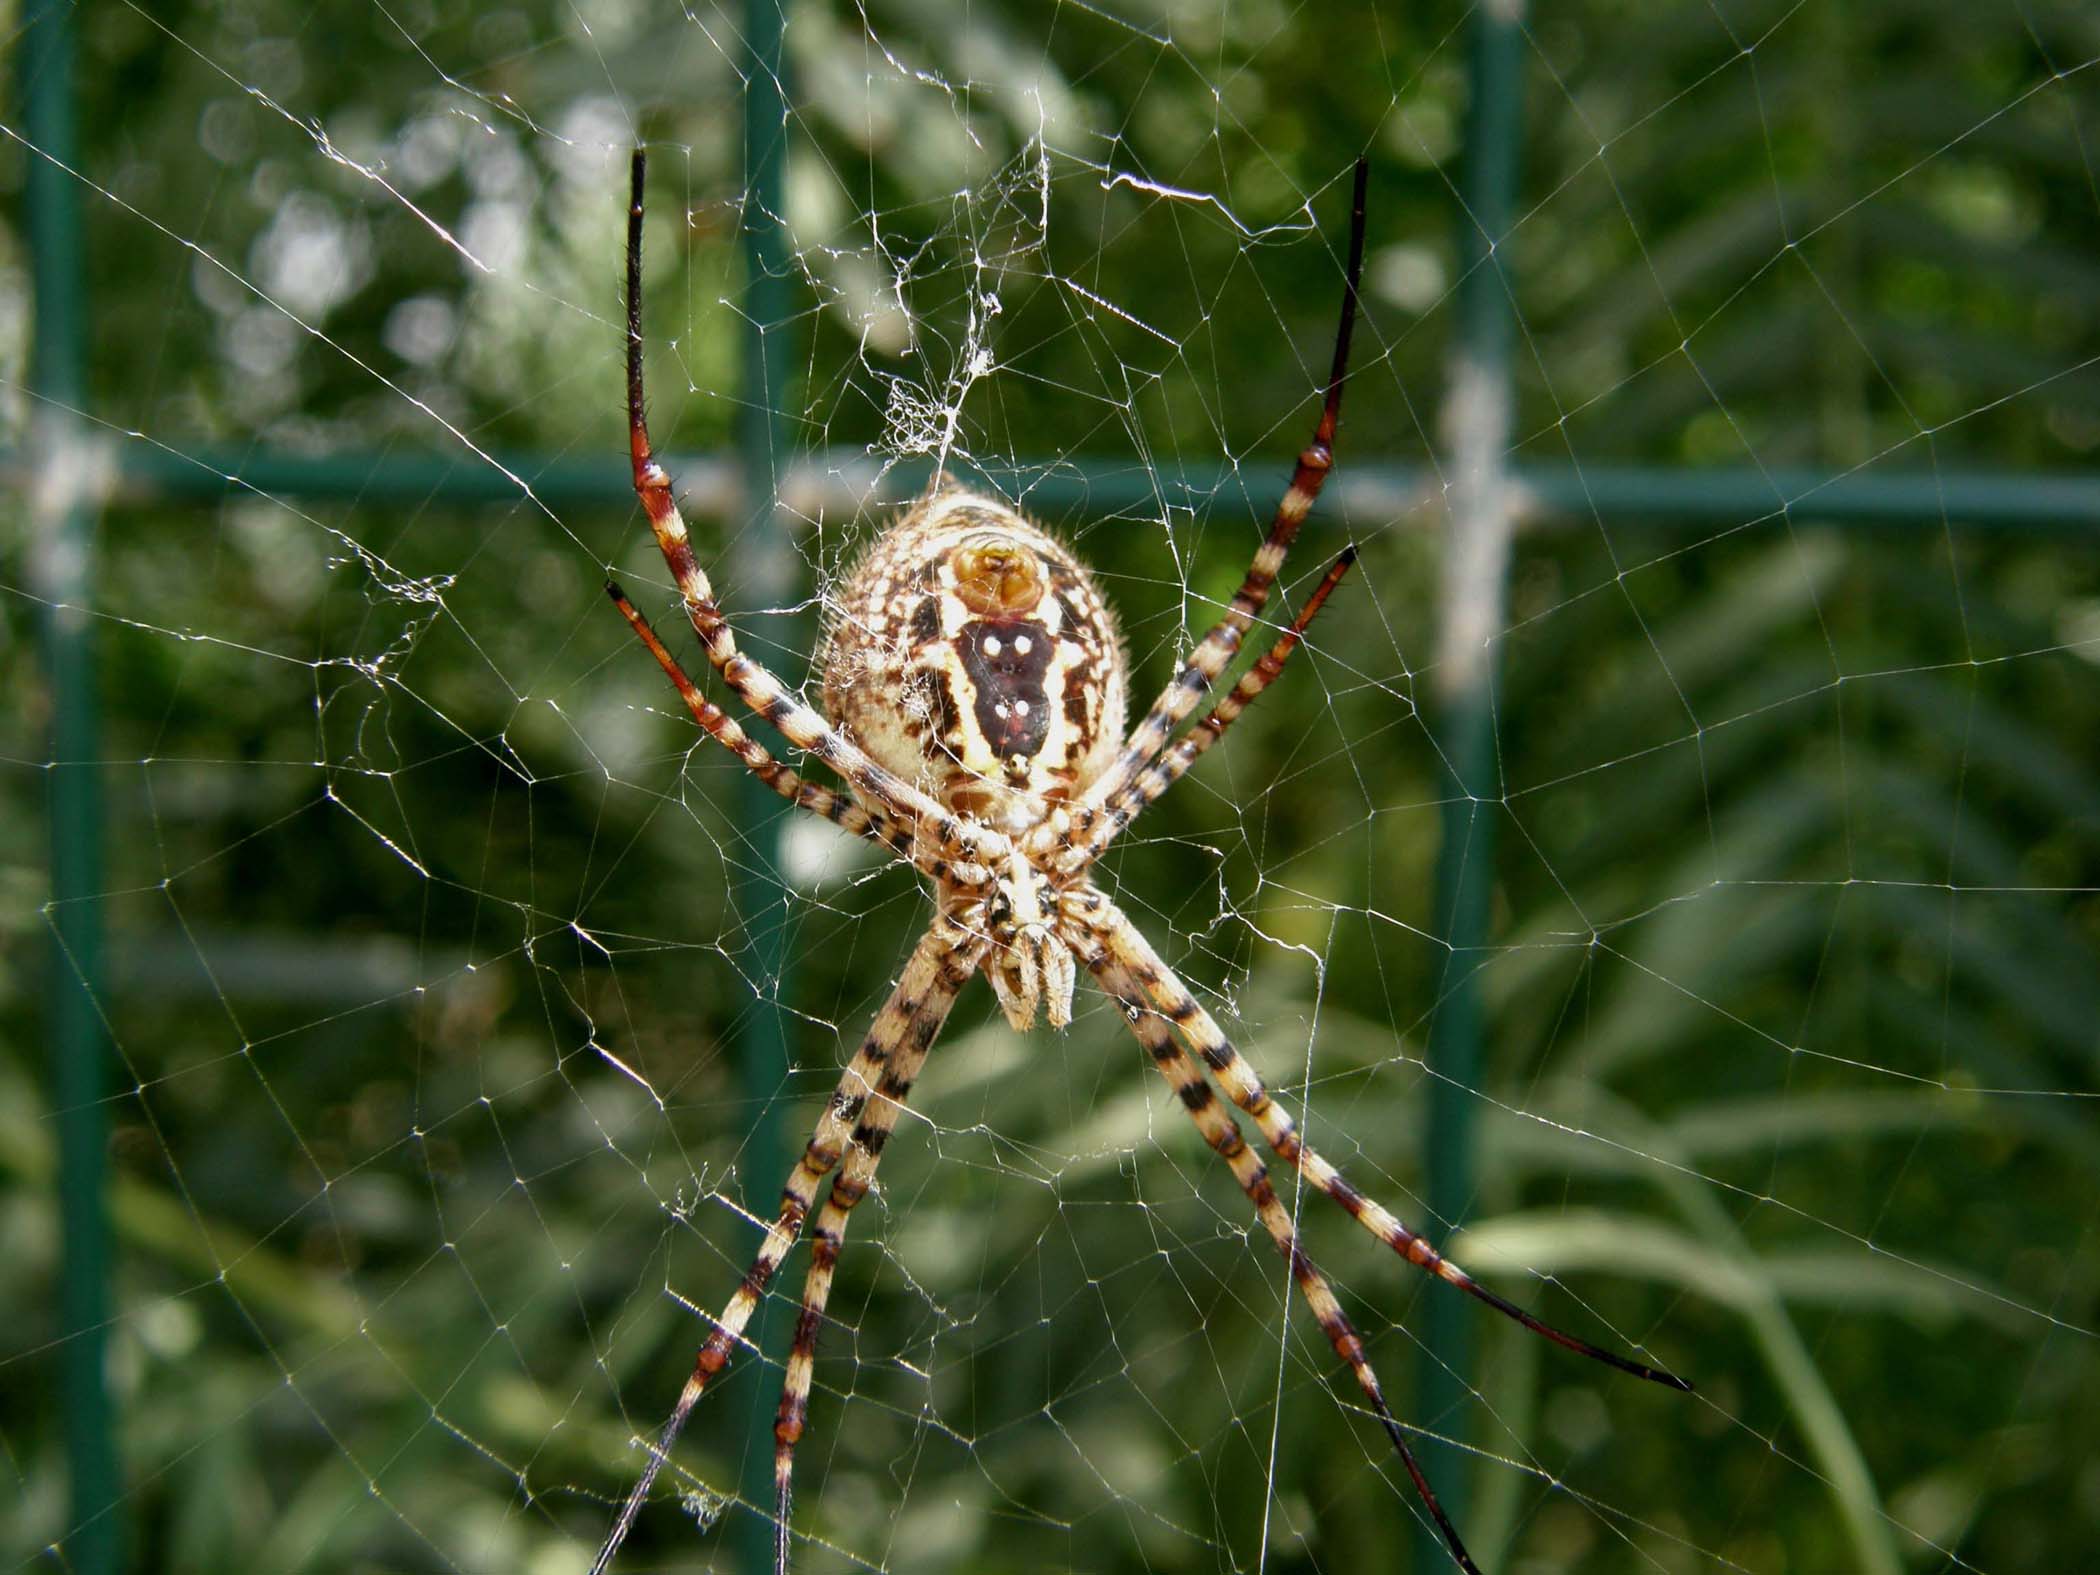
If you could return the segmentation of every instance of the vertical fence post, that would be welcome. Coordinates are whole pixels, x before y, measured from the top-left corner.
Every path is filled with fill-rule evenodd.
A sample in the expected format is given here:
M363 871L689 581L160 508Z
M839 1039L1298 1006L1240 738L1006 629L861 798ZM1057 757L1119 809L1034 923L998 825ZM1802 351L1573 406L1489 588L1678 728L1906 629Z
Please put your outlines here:
M42 645L51 714L50 768L47 775L50 890L47 1029L59 1147L59 1200L62 1248L56 1334L70 1492L61 1557L69 1570L106 1575L121 1565L120 1481L106 1381L109 1243L105 1209L107 1048L102 1016L102 822L98 701L92 624L87 613L94 526L89 448L78 417L86 387L81 227L75 179L72 6L67 0L37 0L27 8L20 43L21 89L27 140L25 192L34 291L33 426L37 468L30 506L32 581L45 606Z
M785 607L795 595L796 561L778 510L779 481L788 458L785 389L792 363L786 325L791 310L788 248L784 225L787 106L783 75L786 0L746 0L744 34L748 51L743 98L744 183L741 232L745 279L736 440L748 509L736 539L739 588L753 606ZM786 999L792 912L781 861L782 839L793 811L748 773L740 773L734 811L744 835L732 897L748 943L746 955L760 987L745 1012L738 1040L740 1080L755 1119L741 1159L747 1203L761 1217L771 1217L790 1157L778 1102L788 1087L791 1066ZM740 1493L753 1512L735 1518L739 1567L753 1572L773 1567L773 1386L753 1379ZM769 1299L762 1303L747 1336L762 1350L772 1319ZM785 639L794 620L776 619Z
M1495 638L1502 630L1513 517L1508 455L1512 398L1509 371L1513 302L1498 247L1510 224L1521 142L1522 0L1497 0L1474 11L1469 48L1469 98L1461 195L1459 330L1447 414L1453 473L1435 686L1436 725L1443 763L1442 839L1435 877L1436 930L1449 944L1429 1035L1425 1199L1431 1224L1447 1232L1462 1223L1474 1199L1473 1114L1479 1075L1482 1020L1479 979L1492 899L1497 792L1493 724ZM1424 1297L1424 1340L1413 1407L1420 1425L1463 1442L1471 1387L1474 1303L1455 1294ZM1454 1524L1464 1527L1470 1458L1463 1450L1425 1439L1421 1458ZM1444 1568L1449 1557L1433 1527L1418 1525L1415 1568L1426 1571Z

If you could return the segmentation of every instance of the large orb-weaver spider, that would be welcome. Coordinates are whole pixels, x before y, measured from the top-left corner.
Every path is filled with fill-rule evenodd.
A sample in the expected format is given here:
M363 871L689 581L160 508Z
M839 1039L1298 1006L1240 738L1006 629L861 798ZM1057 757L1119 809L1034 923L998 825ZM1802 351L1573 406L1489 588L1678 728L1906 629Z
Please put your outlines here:
M1173 784L1271 684L1355 557L1344 550L1277 640L1189 730L1174 737L1235 659L1330 468L1363 261L1367 164L1355 170L1346 288L1322 413L1267 534L1230 605L1126 739L1126 679L1120 635L1088 572L1064 546L1002 502L943 481L888 528L842 585L822 662L825 718L740 649L693 549L645 425L640 292L645 155L633 154L627 238L627 379L634 486L708 660L738 697L796 747L845 779L851 796L800 777L703 695L616 584L607 590L700 724L775 793L908 861L931 883L936 912L818 1121L755 1258L708 1338L592 1568L609 1569L693 1407L729 1357L834 1170L838 1173L814 1223L814 1242L775 1424L776 1575L789 1571L793 1459L807 1416L816 1343L849 1213L866 1194L905 1099L960 989L981 969L1014 1029L1068 1025L1078 967L1092 974L1249 1198L1337 1355L1349 1367L1460 1570L1478 1573L1389 1409L1363 1346L1324 1276L1304 1252L1266 1171L1204 1073L1255 1123L1268 1149L1399 1255L1556 1343L1637 1377L1689 1391L1688 1381L1555 1330L1473 1280L1308 1146L1215 1021L1087 872L1117 834Z

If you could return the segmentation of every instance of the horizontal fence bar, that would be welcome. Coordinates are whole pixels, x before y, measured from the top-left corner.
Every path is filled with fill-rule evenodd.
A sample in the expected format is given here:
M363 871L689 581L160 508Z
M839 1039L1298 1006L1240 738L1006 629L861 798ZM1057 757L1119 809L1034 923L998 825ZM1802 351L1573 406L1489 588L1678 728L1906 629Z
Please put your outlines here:
M2100 473L1773 469L1515 465L1510 470L1523 522L1534 527L1594 521L1701 527L1747 524L1787 514L1819 522L1909 528L1950 522L2027 531L2100 529ZM398 505L539 504L548 509L625 506L634 500L623 449L590 459L363 452L311 456L239 449L176 451L137 440L105 439L99 471L105 500L118 503L209 502L244 491L274 498ZM1288 474L1286 457L1177 476L1113 458L1087 457L997 466L987 477L1038 513L1159 516L1168 511L1238 509L1265 520ZM812 453L788 466L781 478L780 503L792 516L836 518L903 504L923 492L932 471L924 459L887 462L856 449ZM1449 482L1433 468L1371 458L1351 465L1344 457L1321 498L1329 524L1440 523ZM739 520L749 517L741 463L724 453L666 457L690 515ZM0 479L21 488L37 467L19 451L0 451Z
M1941 520L2022 529L2079 529L2100 526L2100 475L2086 473L2028 474L1965 471L1913 472L1858 470L1833 474L1795 468L1706 470L1647 467L1517 467L1513 472L1540 512L1607 519L1752 521L1786 512L1802 518L1863 524L1938 524Z

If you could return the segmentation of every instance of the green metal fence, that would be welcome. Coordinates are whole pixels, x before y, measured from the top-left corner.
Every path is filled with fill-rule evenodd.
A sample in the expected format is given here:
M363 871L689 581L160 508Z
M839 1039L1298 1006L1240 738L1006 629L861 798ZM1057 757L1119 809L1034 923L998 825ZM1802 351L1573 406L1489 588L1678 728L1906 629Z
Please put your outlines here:
M114 1571L125 1564L124 1482L104 1380L111 1249L104 1221L107 1067L99 894L104 890L94 627L86 615L96 508L110 499L201 506L241 488L280 498L468 504L517 501L520 477L542 502L621 505L631 500L620 465L508 453L496 465L392 454L174 453L100 432L83 372L93 304L85 299L72 83L76 8L66 0L32 0L18 42L35 312L33 451L0 460L31 500L53 725L47 778L50 870L48 1036L53 1109L59 1112L64 1260L61 1380L72 1484L64 1565L80 1572ZM1941 530L1950 522L2015 531L2100 531L2100 474L1882 473L1514 465L1507 461L1513 300L1495 248L1517 211L1522 31L1512 7L1484 6L1473 12L1461 249L1467 267L1452 371L1470 416L1455 438L1447 615L1464 629L1499 628L1511 532L1564 513L1696 529L1811 510L1818 521L1861 530ZM747 294L742 409L736 453L674 460L697 513L757 521L785 494L812 512L869 467L858 453L790 464L780 409L791 365L792 275L779 227L787 114L780 0L750 0L744 108ZM1447 649L1432 726L1444 742L1449 778L1434 911L1450 955L1431 1032L1426 1201L1434 1219L1464 1221L1473 1195L1472 1127L1482 1022L1476 964L1489 939L1488 895L1493 875L1493 644ZM1430 1300L1415 1410L1423 1424L1460 1435L1473 1364L1470 1306L1449 1297ZM1390 521L1441 483L1416 467L1351 457L1325 496L1325 519ZM1105 513L1150 503L1155 485L1123 467L1088 468L1063 461L1035 487L1039 507L1086 504ZM761 1100L782 1086L789 1056L777 1009L762 1001L745 1017L746 1086ZM791 601L792 555L747 547L746 569L761 599ZM1463 1522L1466 1478L1458 1452L1432 1443L1422 1453L1454 1519ZM761 865L749 873L743 900L755 908L787 901L784 884ZM759 1174L779 1174L787 1153L775 1120L748 1156ZM776 820L781 807L753 783L738 808L754 824ZM887 496L909 497L924 475L907 464L885 477ZM776 925L757 925L775 946L758 963L776 981L787 966ZM1441 1545L1425 1526L1416 1567L1436 1567ZM746 1557L757 1568L771 1535L756 1524ZM770 1428L762 1395L749 1420L756 1435ZM763 1476L767 1449L748 1453Z

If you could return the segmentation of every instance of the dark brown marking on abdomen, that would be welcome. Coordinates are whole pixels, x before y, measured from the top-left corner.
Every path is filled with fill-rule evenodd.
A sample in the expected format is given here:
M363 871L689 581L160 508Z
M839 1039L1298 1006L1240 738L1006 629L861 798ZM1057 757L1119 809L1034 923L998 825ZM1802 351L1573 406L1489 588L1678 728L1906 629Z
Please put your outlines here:
M938 639L940 634L940 606L938 597L928 595L921 599L914 608L910 620L910 632L915 647L923 646Z
M1069 750L1072 757L1083 757L1093 744L1092 726L1088 704L1089 691L1095 681L1091 661L1068 669L1064 687L1064 710L1073 741Z
M1044 625L1029 620L987 619L967 623L958 638L958 654L972 686L976 721L991 750L1001 759L1035 755L1047 736L1051 717L1044 685L1055 647Z

